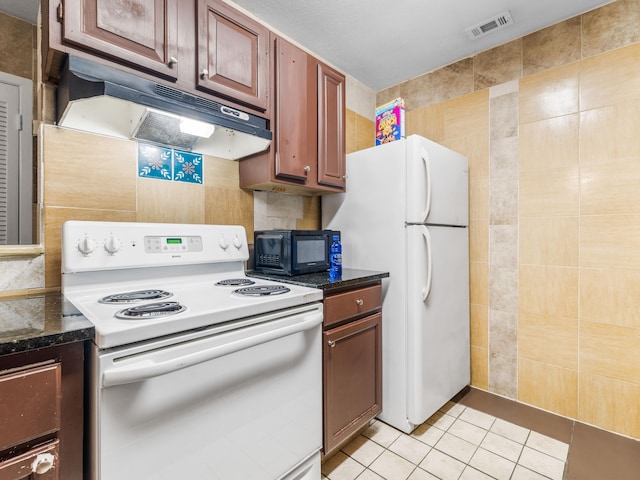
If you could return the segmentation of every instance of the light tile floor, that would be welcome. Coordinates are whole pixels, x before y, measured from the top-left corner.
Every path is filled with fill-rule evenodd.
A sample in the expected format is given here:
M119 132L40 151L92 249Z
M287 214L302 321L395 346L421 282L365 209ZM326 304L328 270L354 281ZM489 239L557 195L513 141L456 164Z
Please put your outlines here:
M362 433L325 462L322 467L323 480L490 480L562 480L569 448L567 444L463 405L450 402L410 434L406 434L380 421L375 421Z

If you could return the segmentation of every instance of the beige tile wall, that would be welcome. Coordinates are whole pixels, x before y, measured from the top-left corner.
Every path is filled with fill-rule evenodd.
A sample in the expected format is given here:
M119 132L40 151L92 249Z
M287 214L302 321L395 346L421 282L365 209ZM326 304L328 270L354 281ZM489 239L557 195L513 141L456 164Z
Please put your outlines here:
M402 95L408 104L407 132L425 135L467 155L470 161L470 244L472 385L634 438L640 438L640 226L640 26L640 1L619 0L611 4L378 93L376 104Z

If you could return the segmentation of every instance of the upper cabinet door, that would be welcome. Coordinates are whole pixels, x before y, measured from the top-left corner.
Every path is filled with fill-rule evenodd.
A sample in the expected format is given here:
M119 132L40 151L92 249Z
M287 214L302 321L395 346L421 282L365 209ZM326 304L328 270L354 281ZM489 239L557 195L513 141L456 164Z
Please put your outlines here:
M63 19L63 42L72 43L118 62L123 62L173 80L177 78L178 49L177 45L178 35L178 0L65 0L63 12L59 13Z
M198 82L197 87L251 106L264 112L268 110L269 44L269 29L218 0L198 0Z
M345 188L345 130L344 126L345 118L345 77L338 72L319 62L317 69L318 83L318 184Z
M275 174L277 178L293 181L308 185L315 185L317 176L317 160L315 156L315 127L312 131L309 126L315 123L315 109L313 103L310 105L308 78L309 55L301 49L280 37L276 37L274 45L275 65L275 84L277 89L275 93L275 123L274 132L275 154Z

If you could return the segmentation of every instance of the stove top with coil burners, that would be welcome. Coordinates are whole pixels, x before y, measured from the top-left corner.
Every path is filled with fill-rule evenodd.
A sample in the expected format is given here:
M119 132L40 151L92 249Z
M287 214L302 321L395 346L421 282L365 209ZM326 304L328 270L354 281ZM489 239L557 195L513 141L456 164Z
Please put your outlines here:
M269 280L246 278L243 266L249 255L244 228L238 226L163 224L70 221L64 224L62 238L62 291L66 298L95 325L96 343L100 349L111 348L247 318L320 301L323 297L320 290L294 285L282 285Z

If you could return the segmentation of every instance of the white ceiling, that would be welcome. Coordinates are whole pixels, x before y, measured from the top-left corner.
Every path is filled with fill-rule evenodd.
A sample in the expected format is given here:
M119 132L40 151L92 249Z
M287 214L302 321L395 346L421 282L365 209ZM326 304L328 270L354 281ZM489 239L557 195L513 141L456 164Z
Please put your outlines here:
M611 0L372 0L231 0L257 17L350 75L377 91L468 57L611 2ZM464 30L506 10L510 10L514 23L475 40L469 39Z
M231 0L274 28L373 89L380 90L419 75L436 69L611 2L610 0L324 0ZM514 23L475 40L469 39L464 30L507 10L511 12ZM39 0L0 0L0 10L36 24Z

